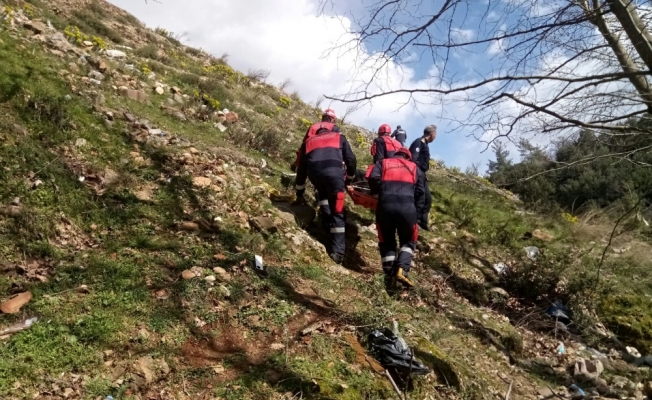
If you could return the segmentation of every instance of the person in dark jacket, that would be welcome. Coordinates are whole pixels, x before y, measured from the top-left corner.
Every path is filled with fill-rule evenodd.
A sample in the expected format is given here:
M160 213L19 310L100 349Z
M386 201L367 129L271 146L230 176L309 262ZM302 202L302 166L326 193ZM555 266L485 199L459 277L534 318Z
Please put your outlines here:
M390 137L391 128L388 124L384 124L379 127L378 136L374 141L370 150L374 163L390 157L394 155L395 151L403 147L399 142Z
M340 132L340 128L335 124L336 120L336 115L333 109L326 109L322 114L321 122L316 123L311 125L304 136L302 144L306 139L313 136L316 134L317 130L325 128L333 132ZM291 164L290 169L295 173L299 164L300 152L300 148L296 153L296 157L295 161Z
M318 130L315 136L310 137L301 145L299 162L296 179L296 193L298 202L304 198L306 180L308 177L317 190L320 202L327 200L329 207L327 217L330 223L330 231L332 239L332 247L328 255L337 263L341 264L343 260L345 251L345 221L344 214L345 188L355 177L357 162L356 158L345 136L337 132L333 132L324 128ZM343 168L343 163L346 168L346 177Z
M401 125L398 125L395 131L391 134L391 138L392 138L398 141L403 146L405 146L405 142L407 138L407 136L406 131L401 128Z
M437 135L437 128L433 125L429 125L424 130L423 136L413 142L409 149L412 155L414 162L424 174L430 169L430 158L429 143L432 143L435 139ZM429 231L429 214L432 203L432 196L427 186L426 187L426 192L425 202L422 208L417 212L419 213L418 220L419 226L424 230Z
M425 175L411 160L411 155L408 149L402 147L391 158L387 158L375 164L368 178L372 194L378 194L378 200L376 212L376 221L382 265L388 286L392 289L397 281L408 287L414 287L413 283L408 277L409 272L418 237L417 210L422 209L427 189ZM400 248L397 255L396 250L397 246L396 237L398 233Z

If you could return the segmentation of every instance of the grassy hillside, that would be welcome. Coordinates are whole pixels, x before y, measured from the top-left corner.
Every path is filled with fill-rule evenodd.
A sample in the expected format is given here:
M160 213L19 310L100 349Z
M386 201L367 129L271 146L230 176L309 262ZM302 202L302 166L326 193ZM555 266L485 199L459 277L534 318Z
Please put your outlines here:
M512 382L512 399L537 399L539 389L549 385L561 394L572 377L554 355L559 339L565 342L569 355L590 357L586 345L605 351L626 343L647 354L652 346L650 245L622 226L603 263L599 263L614 223L527 213L512 195L494 188L481 179L438 168L430 175L435 231L421 236L414 271L417 289L394 298L384 293L372 213L348 203L347 225L348 255L343 268L331 264L322 244L328 238L273 198L294 193L285 175L307 126L321 115L320 108L261 81L260 74L245 75L230 68L226 61L182 45L164 30L150 31L129 15L101 1L0 2L6 18L0 36L0 301L29 290L34 298L16 313L0 316L0 330L33 316L40 318L30 329L4 336L0 345L0 398L95 399L111 395L117 399L376 399L396 397L388 381L369 365L361 351L368 330L398 321L405 339L434 373L409 383L410 399L501 399ZM574 315L570 332L561 331L542 310L558 299L573 307ZM635 384L650 379L649 370L629 368L617 356L604 373L609 383L625 374ZM344 131L356 150L362 168L368 163L369 132L344 124ZM253 268L255 254L262 256L269 274L257 274ZM522 248L537 245L541 252L533 262ZM498 275L492 266L501 261L510 267L506 275ZM102 49L124 51L126 58L110 58ZM68 40L64 43L51 39L58 31ZM218 114L224 107L238 116Z

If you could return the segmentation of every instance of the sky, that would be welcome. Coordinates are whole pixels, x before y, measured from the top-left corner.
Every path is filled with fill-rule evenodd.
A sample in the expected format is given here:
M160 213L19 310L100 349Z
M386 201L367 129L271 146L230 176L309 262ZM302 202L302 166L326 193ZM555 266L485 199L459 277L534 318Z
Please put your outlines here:
M311 103L321 96L347 93L362 80L369 79L371 71L360 64L359 59L377 60L374 55L379 48L379 43L371 42L366 44L357 55L354 51L329 53L328 49L356 38L349 33L354 23L349 15L362 11L354 9L359 2L335 2L333 8L326 8L326 15L319 15L319 0L162 0L158 2L139 0L108 0L131 13L151 28L161 27L178 34L184 34L182 41L189 46L201 48L216 56L228 53L230 66L246 73L250 69L265 69L271 72L267 82L278 84L289 78L292 82L289 91L297 91L304 101ZM462 103L452 102L442 106L422 105L417 108L405 104L407 98L403 94L380 98L351 114L348 121L373 131L386 122L394 129L399 124L407 131L409 142L421 136L425 126L432 124L438 125L438 138L430 145L432 158L444 160L447 166L457 166L463 170L474 163L479 163L481 173L493 155L486 145L467 135L471 132L452 129L450 117L461 118L471 110ZM432 60L418 58L416 54L413 59L391 62L385 66L377 84L385 88L428 86L434 81ZM494 45L474 54L451 57L449 68L459 71L459 76L471 78L475 69L484 67L500 49ZM326 102L321 107L331 106L338 115L343 115L349 104ZM469 39L475 34L473 29L462 26L452 34ZM478 22L470 19L470 26Z

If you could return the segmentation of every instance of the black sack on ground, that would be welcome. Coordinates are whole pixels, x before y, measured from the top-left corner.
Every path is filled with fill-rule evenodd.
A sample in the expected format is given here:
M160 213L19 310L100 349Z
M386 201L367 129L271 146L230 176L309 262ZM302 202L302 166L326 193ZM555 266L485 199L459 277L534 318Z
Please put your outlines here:
M411 369L411 374L420 375L427 375L431 370L418 360L412 356L412 352L410 348L403 345L399 339L388 328L381 331L376 329L370 333L368 339L371 352L384 368L394 368L402 374L409 374Z

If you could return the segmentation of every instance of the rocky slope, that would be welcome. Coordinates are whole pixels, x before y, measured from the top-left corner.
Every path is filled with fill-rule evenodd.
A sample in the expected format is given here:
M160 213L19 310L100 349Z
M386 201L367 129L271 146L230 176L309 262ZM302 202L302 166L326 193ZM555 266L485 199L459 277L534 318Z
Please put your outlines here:
M578 223L522 211L516 199L479 179L438 168L432 174L434 232L422 235L415 264L417 290L394 297L384 293L371 212L348 204L347 238L348 255L343 267L331 265L322 244L327 238L312 224L314 209L289 207L292 179L287 168L307 126L319 116L320 109L261 81L255 73L245 77L222 60L180 44L169 32L147 30L135 18L104 2L62 0L1 3L4 23L0 35L0 237L2 320L0 352L0 397L11 399L130 399L327 399L396 398L390 383L363 351L371 327L389 327L395 319L417 357L433 369L433 373L398 385L412 399L481 399L498 398L529 399L571 396L571 383L599 396L642 398L650 388L646 359L625 346L637 345L643 356L650 352L650 316L648 243L621 229L605 263L597 263L611 231L598 224ZM364 167L371 133L346 124L344 130ZM555 299L572 305L574 313L569 324L560 324L544 312ZM256 255L264 261L265 273L256 272ZM534 246L540 250L529 258L523 248ZM565 343L565 353L558 355L559 342Z

